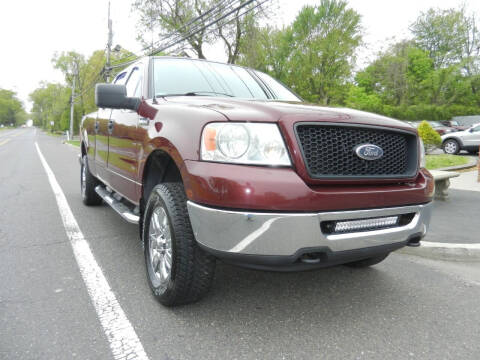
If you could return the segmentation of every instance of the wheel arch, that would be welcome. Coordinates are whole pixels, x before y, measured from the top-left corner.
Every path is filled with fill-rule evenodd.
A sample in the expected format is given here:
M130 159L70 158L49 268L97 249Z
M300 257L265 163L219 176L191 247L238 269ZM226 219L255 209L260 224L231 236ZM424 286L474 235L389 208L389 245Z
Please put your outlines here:
M442 140L442 148L445 143L445 142L449 140L453 140L457 141L457 142L460 146L460 148L463 148L464 145L461 139L455 136L450 136Z
M141 199L146 202L153 188L158 184L166 182L183 183L183 180L180 167L169 153L161 149L157 149L150 153L146 160L142 175L142 190Z

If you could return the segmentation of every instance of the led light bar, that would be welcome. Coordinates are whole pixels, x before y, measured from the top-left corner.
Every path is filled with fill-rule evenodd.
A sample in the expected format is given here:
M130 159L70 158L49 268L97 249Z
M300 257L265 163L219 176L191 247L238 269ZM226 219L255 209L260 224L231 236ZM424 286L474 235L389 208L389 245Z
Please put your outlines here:
M390 217L374 218L358 220L346 221L341 221L336 223L334 231L335 233L340 232L349 232L360 231L373 230L387 227L392 226L397 224L398 220L398 216L392 216Z

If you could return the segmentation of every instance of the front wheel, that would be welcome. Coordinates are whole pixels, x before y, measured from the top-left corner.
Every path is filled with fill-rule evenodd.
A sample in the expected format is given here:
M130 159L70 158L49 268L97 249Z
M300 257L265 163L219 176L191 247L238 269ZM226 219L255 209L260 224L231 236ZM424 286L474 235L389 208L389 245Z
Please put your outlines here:
M154 295L163 305L172 306L194 302L198 300L207 293L213 280L216 259L199 248L195 241L186 205L186 197L182 184L176 183L165 183L154 187L148 200L144 213L143 234L144 250L147 272L147 278Z
M460 150L460 146L458 142L454 139L447 139L443 144L443 149L446 154L449 154L454 155L458 154Z
M347 266L351 267L360 268L372 266L377 264L383 261L389 254L389 253L382 255L365 259L345 264Z
M82 156L80 176L81 193L82 199L84 204L89 206L96 205L100 205L102 202L102 198L95 192L95 187L101 183L90 173L88 165L88 159L86 154Z

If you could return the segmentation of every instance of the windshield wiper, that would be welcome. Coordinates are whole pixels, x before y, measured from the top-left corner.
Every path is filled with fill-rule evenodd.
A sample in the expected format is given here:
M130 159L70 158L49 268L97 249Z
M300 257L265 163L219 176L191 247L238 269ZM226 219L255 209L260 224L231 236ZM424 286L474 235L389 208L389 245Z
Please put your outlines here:
M191 91L193 92L189 92L177 94L157 94L156 97L163 97L182 96L199 96L212 94L216 95L220 95L230 97L234 97L234 95L223 93L216 92L210 91Z

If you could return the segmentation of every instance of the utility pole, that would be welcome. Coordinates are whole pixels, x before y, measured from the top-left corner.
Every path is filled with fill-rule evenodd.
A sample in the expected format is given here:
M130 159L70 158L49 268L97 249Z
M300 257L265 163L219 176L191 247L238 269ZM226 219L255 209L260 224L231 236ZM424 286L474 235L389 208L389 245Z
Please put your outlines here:
M71 100L70 119L69 136L69 140L73 140L73 134L74 114L74 106L76 78L78 74L77 64L74 61L73 68L73 78L72 87Z
M108 8L108 38L107 42L106 61L106 81L110 83L110 58L112 43L113 36L112 27L112 21L110 17L110 3L109 1Z

